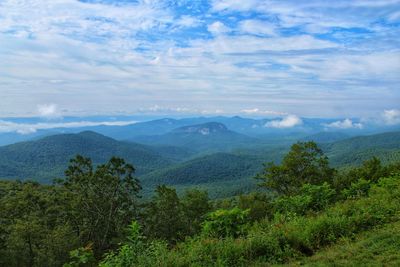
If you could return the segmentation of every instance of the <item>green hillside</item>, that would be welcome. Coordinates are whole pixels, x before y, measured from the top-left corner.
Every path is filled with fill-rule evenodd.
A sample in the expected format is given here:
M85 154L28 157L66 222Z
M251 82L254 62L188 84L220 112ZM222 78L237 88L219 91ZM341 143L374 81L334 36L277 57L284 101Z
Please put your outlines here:
M181 190L195 186L207 189L211 196L216 196L223 192L223 195L234 195L240 192L247 192L256 188L255 183L250 180L262 169L262 164L269 161L279 162L284 154L289 150L289 146L260 146L256 148L240 149L235 152L229 153L217 153L203 156L159 170L154 171L140 177L145 187L149 190L158 184L164 184L176 186ZM332 165L337 167L356 166L369 159L375 156L385 164L400 160L400 132L389 133L351 138L331 143L325 143L321 144Z
M260 170L262 167L262 159L256 157L236 155L225 153L218 153L197 158L162 170L150 173L142 177L143 183L163 183L173 185L182 184L180 185L190 184L194 185L209 182L234 180L253 175L254 170Z
M192 187L201 188L208 191L212 198L236 195L241 193L248 192L256 188L256 184L253 178L256 174L262 170L263 163L271 161L279 161L286 150L276 149L270 149L269 152L262 156L261 155L255 156L247 154L217 153L203 156L159 170L151 172L140 177L140 179L146 191L151 192L154 187L159 184L173 185L180 192Z
M349 138L349 135L344 133L338 132L321 132L316 134L315 134L302 138L301 141L313 141L319 143L325 143L334 142L342 140Z
M237 183L233 182L254 177L262 168L262 163L273 161L279 163L283 154L289 150L289 145L283 145L279 143L266 145L252 142L254 139L231 132L225 128L219 129L211 135L198 134L198 128L193 132L188 132L188 128L184 127L174 133L175 142L179 146L165 145L146 145L118 141L93 132L83 132L79 134L66 134L50 136L37 140L0 147L0 177L12 179L34 179L40 181L48 182L57 176L61 176L69 160L78 153L91 158L95 164L103 162L112 156L121 156L136 167L139 178L143 181L143 185L149 190L158 184L167 184L185 188L195 185L210 189L210 193L221 192L220 187L225 187L224 192L241 192L241 188L250 188L255 185L251 183ZM384 164L400 160L400 132L390 132L382 134L355 137L330 143L321 143L321 146L329 158L332 165L337 167L352 166L358 165L374 156L380 158ZM244 147L235 149L230 152L218 152L241 143ZM233 142L232 136L239 137L238 142ZM248 146L239 141L247 140ZM219 127L220 123L210 126ZM210 152L211 147L216 153ZM229 183L233 186L223 186Z
M389 132L385 133L366 136L360 136L347 139L327 144L321 144L321 146L330 159L332 165L336 166L353 165L359 165L364 161L374 156L378 157L384 162L394 161L399 159L400 141L400 132Z
M66 134L50 136L36 141L23 142L11 145L0 147L0 177L6 178L33 179L44 182L49 182L53 179L62 175L70 159L79 154L91 158L95 164L103 162L113 156L121 156L134 164L138 174L143 174L158 168L165 167L172 163L172 161L163 157L152 148L139 144L120 142L93 132L83 132L79 134Z

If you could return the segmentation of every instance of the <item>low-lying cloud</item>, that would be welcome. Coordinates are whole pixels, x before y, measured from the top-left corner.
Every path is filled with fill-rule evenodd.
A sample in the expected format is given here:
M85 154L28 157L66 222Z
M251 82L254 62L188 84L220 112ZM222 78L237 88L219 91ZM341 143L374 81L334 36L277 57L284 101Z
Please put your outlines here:
M273 120L265 124L265 127L276 128L291 128L295 126L301 125L303 123L301 118L295 115L289 115L280 120Z
M353 120L347 118L347 119L336 121L328 124L324 124L325 127L328 128L345 129L362 129L363 127L364 126L360 123L356 123L352 121Z
M18 123L4 120L0 120L0 133L7 133L14 132L25 135L34 133L40 130L50 129L57 128L75 128L97 126L103 125L106 126L122 126L136 123L138 121L108 121L98 122L86 121L68 122L46 123L48 122L32 123L33 124L27 123Z
M382 116L385 123L385 124L389 125L393 125L400 124L400 110L398 109L392 109L390 110L384 110L383 114Z
M61 116L58 110L58 108L56 104L41 104L43 105L38 105L38 113L40 117L50 119L54 118L58 118Z

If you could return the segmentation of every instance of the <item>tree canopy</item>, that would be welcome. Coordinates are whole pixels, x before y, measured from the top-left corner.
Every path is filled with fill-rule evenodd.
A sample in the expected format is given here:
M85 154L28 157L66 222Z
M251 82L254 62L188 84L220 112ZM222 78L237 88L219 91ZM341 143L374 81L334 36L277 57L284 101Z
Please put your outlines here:
M335 173L334 169L329 167L329 163L328 158L324 155L323 151L319 148L315 142L309 141L311 142L299 142L291 146L291 150L284 157L281 164L277 165L271 162L265 165L265 167L262 173L258 174L256 178L260 179L263 182L259 185L275 191L280 194L290 195L298 193L303 184L307 183L312 184L321 184L328 181L330 184Z

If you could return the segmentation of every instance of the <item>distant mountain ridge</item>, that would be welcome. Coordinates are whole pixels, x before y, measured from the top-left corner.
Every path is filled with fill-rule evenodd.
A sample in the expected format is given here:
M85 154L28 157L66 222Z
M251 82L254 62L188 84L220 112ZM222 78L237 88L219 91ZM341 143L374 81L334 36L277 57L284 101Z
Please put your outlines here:
M185 126L172 130L171 133L178 134L196 134L207 135L219 133L226 133L229 131L227 127L224 124L216 122L209 122L202 124Z
M229 130L252 137L266 139L275 139L285 136L286 138L293 137L303 137L323 132L342 132L352 136L363 134L369 134L388 131L399 130L399 126L389 126L374 128L376 126L369 126L362 129L358 128L354 129L327 128L327 126L342 119L335 119L301 118L301 123L297 124L292 127L274 127L273 125L279 125L279 121L284 120L284 116L272 118L248 118L237 116L230 117L226 116L175 118L167 118L147 120L146 118L138 118L125 116L120 119L126 122L132 122L131 124L117 125L103 125L72 127L67 126L73 124L77 125L96 122L106 122L115 123L119 117L87 117L89 118L68 117L60 119L55 125L62 125L66 122L65 127L39 129L34 132L35 124L49 125L49 121L44 121L39 118L29 120L27 119L22 120L12 119L11 124L24 123L24 132L16 132L18 128L13 132L0 132L0 145L5 145L18 142L30 140L38 137L66 133L77 133L89 130L102 134L117 140L131 140L139 136L150 136L167 134L173 130L182 127L213 122L224 124ZM32 123L32 127L27 129L30 123ZM352 119L356 124L358 119Z
M190 125L177 128L172 130L166 134L150 136L141 136L133 137L131 140L135 142L150 145L163 145L178 146L192 149L198 152L207 152L230 151L230 150L248 145L253 145L259 142L259 140L230 130L222 123L214 122L208 122L202 124Z
M351 137L351 136L342 132L321 132L301 138L301 141L314 141L318 143L326 143L338 141L346 139Z

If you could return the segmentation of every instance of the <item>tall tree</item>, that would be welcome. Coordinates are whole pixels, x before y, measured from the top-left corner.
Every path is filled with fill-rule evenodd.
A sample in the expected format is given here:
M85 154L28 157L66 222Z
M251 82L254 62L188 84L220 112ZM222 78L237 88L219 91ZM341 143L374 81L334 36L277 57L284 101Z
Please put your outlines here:
M318 147L316 143L311 141L312 142L299 142L292 145L291 149L283 159L281 165L277 165L271 162L266 165L262 173L261 173L255 177L263 181L261 185L282 194L290 195L299 192L302 185L307 183L312 184L321 184L324 182L332 182L332 179L335 173L334 169L329 167L329 163L328 159L324 154L322 150Z
M102 253L112 245L113 239L117 238L122 231L137 215L137 203L138 193L141 188L139 182L133 175L135 170L133 166L125 162L124 159L113 157L105 164L100 165L94 170L91 160L78 155L77 157L71 160L70 165L65 173L66 178L62 183L69 195L71 210L71 214L70 218L78 236L79 236L83 243L93 242L95 252Z
M193 235L201 231L201 223L205 220L206 214L212 209L208 194L206 191L202 191L195 189L191 189L186 192L181 201L182 203L185 223L186 233L188 235Z
M183 210L182 205L178 197L175 189L163 185L156 188L155 194L151 202L146 205L143 218L145 227L145 235L152 238L163 239L170 243L174 243L182 238L184 230Z

